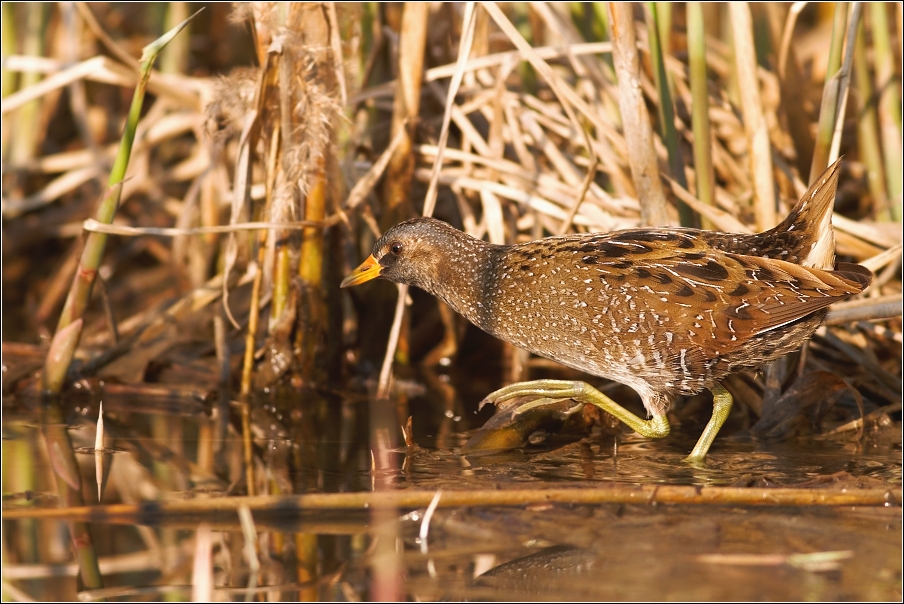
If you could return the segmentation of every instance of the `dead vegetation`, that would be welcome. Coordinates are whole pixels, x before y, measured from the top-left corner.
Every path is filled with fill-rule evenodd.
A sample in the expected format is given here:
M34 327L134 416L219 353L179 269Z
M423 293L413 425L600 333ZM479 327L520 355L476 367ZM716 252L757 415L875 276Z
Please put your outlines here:
M901 4L640 4L579 6L471 4L376 5L251 3L235 9L213 4L168 43L151 71L140 120L128 115L143 46L189 17L187 5L3 4L4 15L3 84L3 285L4 429L55 376L55 391L90 394L92 416L99 398L124 435L137 400L153 415L151 433L163 439L180 463L154 478L165 489L275 495L325 489L323 475L362 465L390 469L407 403L410 368L480 352L460 350L464 328L448 310L415 294L412 312L406 310L407 293L384 284L365 292L339 293L339 279L367 255L382 231L413 214L434 214L478 238L505 244L568 232L608 231L646 224L679 224L739 232L755 232L775 225L828 163L845 156L834 221L838 256L870 267L877 277L863 297L837 305L799 364L734 378L729 385L743 404L744 424L756 424L792 386L798 369L826 371L867 403L867 422L901 417ZM550 368L506 345L486 384L517 381ZM319 465L317 437L338 440L356 431L370 399L370 435ZM136 126L125 177L109 183L124 126ZM90 272L78 267L90 233L103 239ZM197 429L197 449L186 452L176 407ZM853 416L826 417L827 429L863 433ZM786 435L810 431L810 420L780 417ZM62 310L79 281L86 297L75 315ZM98 212L99 200L118 194L106 221ZM451 394L432 403L431 413L449 413ZM291 443L275 452L266 445L272 437Z

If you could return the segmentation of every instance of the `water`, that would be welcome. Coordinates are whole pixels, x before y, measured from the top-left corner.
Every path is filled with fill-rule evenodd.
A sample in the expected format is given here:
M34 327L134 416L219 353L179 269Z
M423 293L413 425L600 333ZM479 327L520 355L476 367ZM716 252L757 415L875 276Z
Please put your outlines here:
M384 596L420 600L901 600L901 507L896 504L860 506L567 503L438 507L425 523L426 507L249 511L243 520L233 511L166 512L134 519L97 515L87 523L100 563L104 589L87 589L77 580L68 523L58 519L10 518L10 514L60 507L60 454L54 450L53 428L64 429L72 441L85 505L191 501L203 505L247 492L238 404L174 392L167 396L104 395L106 449L100 470L94 450L99 395L86 395L64 402L60 422L50 425L39 401L8 397L4 401L3 433L4 541L4 597L46 599L190 599L206 575L212 581L207 595L217 600L284 599L356 601ZM492 454L461 454L460 448L492 411L475 415L452 390L429 391L412 401L414 446L391 452L389 467L375 472L368 442L367 399L306 393L301 401L273 398L253 403L255 486L259 494L342 493L382 490L493 492L517 488L638 488L642 485L765 488L803 487L827 492L883 490L900 495L902 473L900 424L872 425L859 440L851 433L828 439L757 440L729 431L717 440L705 464L694 466L681 462L696 438L696 427L688 422L660 442L604 430L542 438L540 444ZM105 486L99 502L97 482Z

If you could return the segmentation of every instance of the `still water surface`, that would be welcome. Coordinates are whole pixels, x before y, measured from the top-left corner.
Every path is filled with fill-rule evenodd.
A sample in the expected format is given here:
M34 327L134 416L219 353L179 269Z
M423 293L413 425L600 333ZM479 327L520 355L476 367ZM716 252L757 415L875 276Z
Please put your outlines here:
M86 591L78 580L66 521L7 518L7 511L61 506L53 461L37 401L5 400L3 422L4 598L153 600L197 598L199 576L213 579L206 594L217 600L366 600L384 596L420 600L901 600L901 508L892 496L885 506L785 506L537 503L500 506L477 505L435 509L425 523L426 509L355 509L236 514L162 514L140 523L97 518L87 524L100 560L104 589ZM653 485L901 491L900 426L876 427L862 438L802 439L768 442L731 435L718 439L706 464L694 467L681 463L697 434L684 429L659 442L628 435L593 434L551 439L509 452L462 456L460 449L482 418L444 413L415 418L415 445L392 452L390 469L375 472L366 438L366 402L333 399L329 406L286 422L278 405L258 406L255 444L257 494L336 493L385 489L452 490ZM94 450L98 401L91 397L64 405L63 417L76 452L85 504L98 505L98 477L103 485L102 504L231 497L246 493L239 424L218 421L217 402L159 398L105 398L105 453L100 471Z

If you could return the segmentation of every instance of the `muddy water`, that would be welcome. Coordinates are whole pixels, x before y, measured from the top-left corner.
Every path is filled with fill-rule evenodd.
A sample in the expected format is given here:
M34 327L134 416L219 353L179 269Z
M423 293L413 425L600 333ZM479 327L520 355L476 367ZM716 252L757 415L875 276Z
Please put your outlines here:
M836 506L785 506L539 503L499 506L439 507L425 523L426 508L317 510L287 513L254 512L242 521L234 514L159 514L150 520L124 522L97 517L88 524L99 559L105 588L86 590L77 579L67 523L58 519L9 519L9 512L60 507L53 452L49 452L40 401L6 399L3 418L4 598L67 599L189 599L201 576L213 577L208 596L220 600L362 600L384 597L429 600L901 600L901 508L892 496L886 505ZM870 426L865 435L769 442L728 434L717 440L706 464L692 467L682 462L697 433L681 429L662 441L596 432L549 439L505 453L461 455L460 448L487 417L429 390L417 400L413 446L394 451L387 468L376 472L368 443L367 401L363 397L308 400L300 408L258 400L254 406L256 488L259 494L336 493L377 489L454 490L645 485L691 485L699 487L806 488L832 490L900 489L902 476L900 424ZM230 497L246 494L240 416L233 403L179 397L104 397L106 451L100 471L94 449L99 395L64 403L63 416L78 460L84 502L90 505ZM98 479L105 486L98 501ZM202 540L200 526L211 529Z

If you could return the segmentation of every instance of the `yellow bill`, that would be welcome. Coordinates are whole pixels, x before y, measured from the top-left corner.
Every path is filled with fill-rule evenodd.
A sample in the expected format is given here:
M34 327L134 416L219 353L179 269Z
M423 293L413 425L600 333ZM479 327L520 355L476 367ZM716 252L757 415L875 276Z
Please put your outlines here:
M344 278L340 286L342 288L358 285L380 276L382 268L372 254L364 262Z

